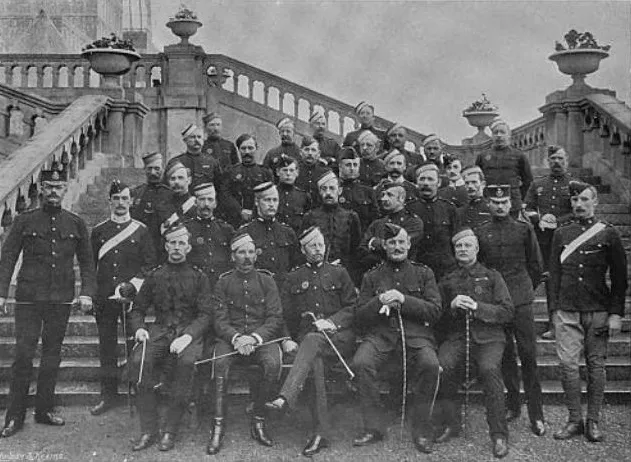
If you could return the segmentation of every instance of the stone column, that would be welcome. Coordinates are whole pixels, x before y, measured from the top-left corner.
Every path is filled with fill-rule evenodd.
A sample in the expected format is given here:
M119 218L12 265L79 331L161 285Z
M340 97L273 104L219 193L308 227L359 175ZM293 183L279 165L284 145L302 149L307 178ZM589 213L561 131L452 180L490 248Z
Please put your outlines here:
M115 156L119 156L123 154L123 148L124 130L123 125L124 115L129 103L125 100L117 100L111 102L110 109L107 118L107 122L106 133L102 145L102 151L107 154Z
M566 138L564 145L568 154L569 162L569 166L578 168L583 167L582 157L584 152L583 139L583 114L580 105L576 102L568 102L566 105L568 109L567 121Z

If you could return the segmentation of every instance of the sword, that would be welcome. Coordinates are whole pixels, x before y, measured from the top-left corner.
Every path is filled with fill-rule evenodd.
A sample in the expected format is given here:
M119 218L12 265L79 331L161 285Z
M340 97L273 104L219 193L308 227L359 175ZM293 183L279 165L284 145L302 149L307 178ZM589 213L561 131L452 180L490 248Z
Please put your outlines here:
M401 334L402 348L402 360L403 366L402 370L403 376L403 388L401 410L400 433L400 438L403 439L403 435L405 423L405 419L407 398L407 359L406 342L404 326L402 318L400 311L401 306L400 303L396 303L394 306L397 316L399 322L399 326Z
M466 313L466 346L465 369L465 397L463 409L462 408L463 420L462 425L464 437L467 438L467 421L469 400L470 376L470 320L471 314L468 308L465 313Z
M127 366L128 373L127 374L127 404L129 412L131 417L133 417L133 411L131 401L131 382L129 379L129 362L128 339L126 318L127 308L130 303L121 299L120 303L122 312L121 317L124 339L124 347L125 359Z
M143 372L145 359L146 351L146 345L147 341L143 339L142 344L142 350L140 367L139 371L139 375L137 383L137 385L140 385L142 381Z
M346 362L336 346L335 345L325 330L320 331L328 342L349 375L351 381L354 379L355 375ZM318 320L314 313L310 311L307 311L302 314L303 317L308 316L312 316L314 323Z
M194 363L195 366L203 364L210 362L227 357L233 356L239 354L237 350L218 356L201 360L199 360ZM286 336L265 342L259 345L254 346L255 349L267 345L284 341L290 339L290 337Z

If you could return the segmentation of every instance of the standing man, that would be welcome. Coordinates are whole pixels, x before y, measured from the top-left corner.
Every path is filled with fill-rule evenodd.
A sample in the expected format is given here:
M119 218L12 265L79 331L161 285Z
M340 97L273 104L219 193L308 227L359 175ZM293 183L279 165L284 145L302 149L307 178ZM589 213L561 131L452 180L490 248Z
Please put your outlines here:
M207 454L216 454L220 451L225 431L226 404L225 398L230 367L238 359L250 363L259 364L263 369L263 377L251 391L254 402L253 415L250 427L250 433L253 439L263 446L271 447L274 443L267 434L265 426L265 403L272 398L280 373L282 362L282 354L278 343L262 344L278 337L283 333L283 318L280 298L277 286L270 272L256 269L257 252L253 239L247 234L238 234L231 243L232 258L236 269L223 274L218 281L215 292L222 302L216 312L215 327L218 338L213 356L220 356L236 351L238 355L225 357L214 362L214 374L216 403L212 429L207 447Z
M510 197L512 205L511 216L516 219L522 208L522 202L532 182L533 178L529 162L525 154L521 151L511 146L511 132L507 123L502 120L495 120L490 127L493 139L493 144L491 149L485 153L479 154L475 162L484 172L488 184L502 185L506 184L510 185Z
M357 265L357 250L361 237L361 226L358 215L355 211L344 208L339 205L340 192L338 179L333 172L328 171L317 182L321 198L321 206L308 212L305 216L303 223L304 227L316 226L321 230L329 247L327 256L329 261L339 260L352 276L354 280L358 280L360 276Z
M321 157L332 170L337 171L337 165L340 149L338 142L333 139L327 137L325 134L327 127L327 123L325 115L320 111L314 111L309 120L311 126L313 131L312 137L318 141L321 153Z
M278 161L281 155L284 154L299 160L301 158L299 146L294 141L295 128L292 119L288 117L284 117L276 124L281 142L280 145L269 150L266 154L263 161L263 165L273 171L276 171Z
M149 231L155 250L155 254L160 262L167 258L162 243L160 226L172 213L170 202L173 194L169 187L162 182L163 172L164 174L162 154L158 152L151 152L142 157L146 179L146 183L133 188L131 192L133 203L130 209L130 213L132 218L145 224Z
M94 415L100 415L112 408L116 403L118 392L117 348L118 342L118 318L122 323L127 321L121 316L130 316L123 309L121 298L132 300L142 285L146 274L157 265L155 250L148 228L142 223L130 217L131 194L128 186L115 179L109 189L110 219L99 224L93 229L91 237L92 249L97 272L97 290L95 304L95 312L99 336L99 343L101 387L101 401L89 411Z
M365 334L353 359L353 369L357 374L363 426L363 432L353 442L353 446L363 446L380 441L384 438L387 429L386 422L379 412L380 397L377 378L379 369L388 361L394 361L392 354L406 348L409 367L415 392L413 419L414 424L413 435L414 443L419 452L432 453L433 439L431 417L432 402L438 386L439 364L436 351L437 347L434 335L434 326L441 316L441 299L432 270L424 265L411 262L408 258L410 239L404 228L391 224L386 224L380 237L384 242L386 261L366 274L363 280L355 312L357 329Z
M450 240L455 232L456 224L456 207L450 202L438 196L439 176L438 167L433 163L427 163L417 169L418 174L417 181L420 197L407 205L408 209L420 217L424 225L424 233L418 249L417 259L431 268L439 282L443 276L456 268Z
M321 160L321 154L318 141L310 137L304 137L301 144L299 167L299 173L296 181L296 185L310 194L313 204L319 203L320 196L317 184L317 180L330 170Z
M624 315L625 295L628 287L627 258L618 232L615 227L594 217L595 209L598 203L597 193L594 187L584 183L572 181L569 186L574 220L554 232L550 261L550 293L556 336L557 354L560 362L562 382L569 414L568 423L553 435L555 439L565 440L584 433L590 442L604 441L604 435L598 426L601 406L604 398L607 340L621 331L621 320ZM579 361L584 348L587 367L587 397L588 405L585 426L583 419L581 404L581 385L579 375ZM606 284L604 275L609 273L611 284Z
M60 359L60 352L75 294L74 257L79 261L81 284L78 302L83 312L89 312L92 308L92 297L95 292L95 274L87 227L81 218L63 209L61 205L67 190L67 171L41 171L42 207L18 215L4 243L0 260L0 309L4 310L10 283L18 257L22 252L22 264L17 279L15 319L16 356L12 366L12 379L4 427L0 433L1 437L10 437L23 428L26 411L26 403L32 372L32 363L40 336L42 337L42 350L35 402L35 419L37 423L55 426L65 425L64 419L53 413L55 388Z
M423 146L425 161L433 163L438 167L441 174L444 173L445 163L445 156L442 143L440 139L436 134L433 133L426 136L423 141Z
M407 150L406 148L407 136L407 131L404 126L398 123L394 123L385 133L389 149L396 149L404 155L406 159L406 166L413 171L415 167L419 165L423 162L423 158L415 153Z
M201 354L204 334L212 324L214 312L218 303L213 299L207 277L204 273L187 262L187 256L191 250L190 235L184 226L171 227L164 235L165 245L168 255L167 262L149 273L135 300L130 321L131 328L139 345L135 348L132 361L134 376L138 377L138 388L137 405L139 413L141 436L132 449L136 451L144 450L156 442L159 428L158 403L155 389L165 368L173 368L172 396L169 402L164 431L159 443L159 451L168 451L173 449L180 422L189 402L195 367L194 363ZM146 314L151 308L155 313L155 321L150 327L146 323Z
M462 173L468 198L466 205L457 209L456 216L459 229L460 228L468 227L476 231L479 226L491 219L491 214L487 199L484 196L484 191L486 184L484 175L481 169L477 166L472 166L464 169Z
M202 151L204 140L204 134L203 129L198 127L194 124L190 124L181 132L182 138L186 146L186 152L169 160L166 170L169 171L174 163L179 162L189 169L191 177L191 187L201 183L210 183L219 184L221 177L221 168L218 160L213 156Z
M380 145L382 145L385 139L385 131L378 129L374 126L375 119L374 110L374 106L362 100L355 108L355 111L360 123L359 129L349 132L346 136L343 142L342 146L354 146L356 143L361 132L367 130L373 133L379 140Z
M207 136L202 147L202 152L206 155L214 157L218 162L221 169L224 170L231 166L240 162L240 157L234 144L228 140L222 138L223 125L221 116L213 111L202 118Z
M416 186L404 178L407 167L405 155L396 149L392 149L384 158L386 173L387 174L375 188L377 197L381 197L381 192L383 188L384 184L391 182L399 184L406 190L406 204L411 202L418 198L419 193Z
M341 182L341 190L339 200L340 205L345 208L353 210L358 214L363 231L377 218L379 213L374 189L372 187L362 183L358 179L360 172L361 160L355 149L351 147L346 147L341 150L339 160L339 174Z
M161 233L175 224L179 220L195 216L195 197L190 194L192 177L190 169L186 167L180 162L174 162L167 168L166 175L172 194L170 204L171 215L161 224Z
M279 397L266 405L268 409L277 411L297 407L299 395L310 375L314 378L310 385L310 404L313 420L313 433L302 454L310 458L322 449L328 447L333 431L328 411L323 362L330 364L340 361L322 333L326 332L343 356L348 356L355 348L355 335L353 329L353 309L356 299L355 287L344 267L326 262L325 257L327 250L324 236L316 226L306 230L300 237L301 250L306 257L307 263L291 271L288 276L282 291L282 302L285 309L284 315L293 338L297 339L300 344L292 367L280 391ZM318 319L314 321L311 315L306 313L311 313Z
M466 360L466 316L470 316L470 346L483 386L490 437L493 442L493 454L497 459L508 455L508 426L506 421L504 391L501 370L502 356L506 340L503 326L513 320L513 306L507 286L499 272L489 269L477 262L478 240L471 229L465 228L452 237L458 268L446 276L439 285L443 306L441 324L445 327L446 337L439 350L439 361L443 369L443 373L438 402L442 405L445 426L436 441L440 443L458 435L460 429L457 393L463 381L463 367Z
M278 218L280 222L288 225L298 234L303 228L303 220L304 216L312 207L312 202L311 195L306 191L296 186L295 183L299 173L298 166L298 161L292 157L283 154L280 158L276 170L275 175L278 179L279 204L278 213Z
M378 157L379 145L379 138L369 130L364 130L358 135L357 142L357 149L361 157L359 180L368 186L373 187L377 185L386 175L385 162Z
M572 179L571 175L567 172L568 167L567 154L564 149L558 146L548 146L548 162L550 169L549 175L535 179L529 189L525 199L526 209L526 214L530 219L535 229L543 259L544 267L544 276L548 276L548 265L553 234L558 227L571 219L572 213L569 188L569 184ZM549 310L549 329L541 336L545 339L554 339L553 319ZM550 308L549 283L545 281L546 292L548 310Z
M515 309L515 321L506 328L507 341L502 364L504 382L507 389L507 418L509 422L520 417L521 413L519 371L516 360L515 345L516 339L521 365L521 369L532 433L541 437L545 432L541 389L537 368L536 339L532 306L534 291L541 279L542 267L541 255L533 228L530 224L513 219L509 214L511 207L511 185L489 185L486 190L489 201L492 217L491 221L480 226L477 232L480 249L480 261L487 266L500 272L508 287Z
M467 197L467 192L462 174L462 161L456 156L451 155L446 157L445 162L445 167L448 183L445 185L440 187L438 193L439 197L443 198L451 202L457 207L463 206L468 202Z

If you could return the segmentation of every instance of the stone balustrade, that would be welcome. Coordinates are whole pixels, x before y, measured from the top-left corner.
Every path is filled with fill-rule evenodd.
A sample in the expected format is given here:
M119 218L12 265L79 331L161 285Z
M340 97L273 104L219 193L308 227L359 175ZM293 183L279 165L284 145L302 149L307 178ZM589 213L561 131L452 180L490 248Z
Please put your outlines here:
M548 144L546 137L546 122L543 116L512 129L512 142L513 146L523 151L527 156L532 167L533 166L542 167L547 166L547 157L546 148Z

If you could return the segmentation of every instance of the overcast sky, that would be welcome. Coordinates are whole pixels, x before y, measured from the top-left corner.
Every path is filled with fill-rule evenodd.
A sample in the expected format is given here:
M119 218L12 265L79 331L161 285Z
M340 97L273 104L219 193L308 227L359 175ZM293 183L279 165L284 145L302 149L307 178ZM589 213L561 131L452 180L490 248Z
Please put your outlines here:
M631 100L631 1L574 1L570 2L484 1L417 2L405 1L228 0L186 0L185 4L196 12L204 25L190 41L201 46L209 53L222 53L353 105L364 99L374 103L378 115L404 124L423 133L436 132L452 144L476 133L461 115L463 109L485 92L509 123L516 126L538 117L546 94L569 85L571 77L560 74L548 57L554 50L554 42L572 28L592 32L600 44L611 44L611 56L603 61L598 72L587 79L589 85L614 89L628 104ZM164 25L177 9L178 2L171 0L152 0L154 41L159 48L177 40Z

